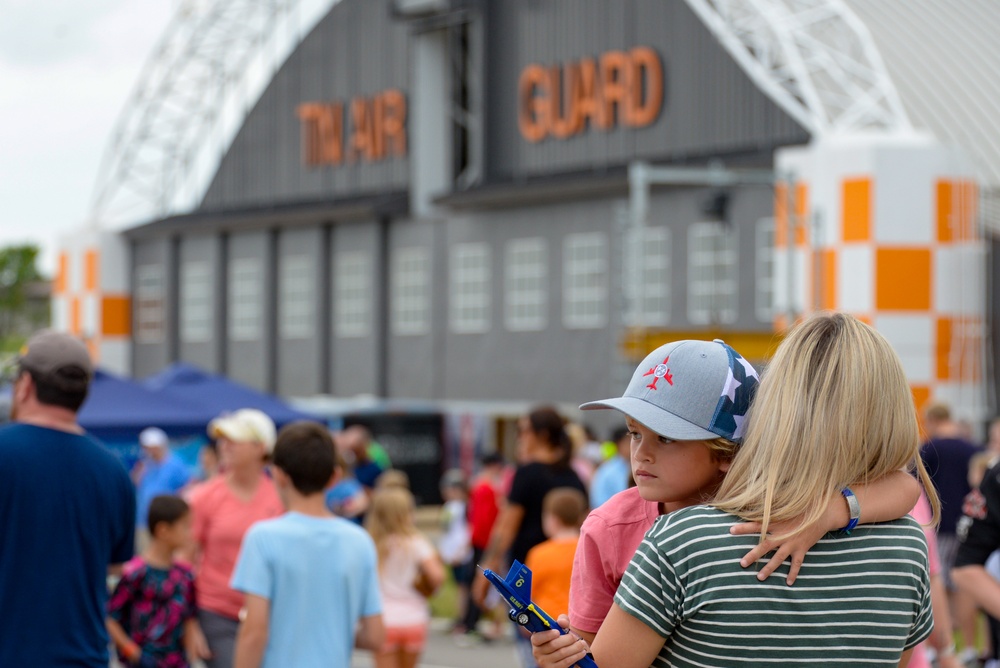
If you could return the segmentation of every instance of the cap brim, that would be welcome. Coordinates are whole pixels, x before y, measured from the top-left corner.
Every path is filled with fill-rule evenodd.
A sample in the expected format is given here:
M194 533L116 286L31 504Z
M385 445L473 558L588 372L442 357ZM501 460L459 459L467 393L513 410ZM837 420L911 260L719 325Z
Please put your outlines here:
M719 437L719 435L695 425L644 400L632 397L619 397L582 404L579 408L585 410L614 409L632 418L659 435L674 440L711 440Z
M217 438L224 436L232 440L244 440L248 437L247 430L239 423L227 417L217 418L211 421L208 428L208 435L213 438Z

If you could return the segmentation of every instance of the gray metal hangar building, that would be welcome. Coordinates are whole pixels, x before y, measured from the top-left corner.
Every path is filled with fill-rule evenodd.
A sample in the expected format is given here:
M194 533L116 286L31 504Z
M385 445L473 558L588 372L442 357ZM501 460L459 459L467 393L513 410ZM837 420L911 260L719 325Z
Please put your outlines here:
M685 2L656 0L609 2L510 0L446 5L445 11L417 11L386 0L345 0L332 8L275 75L237 135L197 210L128 229L134 277L132 371L142 377L179 358L287 396L371 394L391 398L580 402L619 391L633 364L625 336L635 321L661 336L710 336L719 331L759 359L771 338L772 324L773 189L765 182L732 185L722 192L697 173L710 164L733 172L771 170L777 147L807 142L809 133L758 89ZM628 166L635 161L694 168L691 177L650 190L650 215L642 244L630 243ZM641 276L641 305L629 296Z
M488 414L541 402L567 406L620 392L641 353L668 339L723 337L749 358L763 362L788 324L813 309L834 308L856 313L886 334L903 359L918 406L933 397L951 402L976 423L995 410L996 267L989 249L1000 226L1000 148L995 134L1000 64L1000 16L991 0L938 3L931 0L771 0L753 3L687 0L324 0L320 17L267 78L191 205L128 218L124 232L74 237L60 257L53 310L55 325L84 335L104 365L142 378L180 359L286 397L375 397ZM232 38L241 31L269 32L279 0L212 0L192 4L186 47L157 50L167 73L201 56L185 95L154 95L170 76L140 81L136 96L144 121L115 135L122 166L111 178L154 184L152 201L169 197L175 180L138 159L156 134L160 159L185 169L193 125L212 115L220 81L242 68L257 42Z

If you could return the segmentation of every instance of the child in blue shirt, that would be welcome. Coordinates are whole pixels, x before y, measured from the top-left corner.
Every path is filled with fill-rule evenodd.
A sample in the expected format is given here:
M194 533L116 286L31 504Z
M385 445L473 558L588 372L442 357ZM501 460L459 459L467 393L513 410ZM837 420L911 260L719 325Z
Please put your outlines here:
M246 534L232 579L232 587L247 596L237 641L234 667L239 668L334 665L349 666L353 647L376 650L384 640L375 546L366 532L354 523L334 516L325 504L325 490L334 482L338 472L333 442L326 428L314 422L295 422L280 430L273 454L273 479L288 512L280 517L256 523Z

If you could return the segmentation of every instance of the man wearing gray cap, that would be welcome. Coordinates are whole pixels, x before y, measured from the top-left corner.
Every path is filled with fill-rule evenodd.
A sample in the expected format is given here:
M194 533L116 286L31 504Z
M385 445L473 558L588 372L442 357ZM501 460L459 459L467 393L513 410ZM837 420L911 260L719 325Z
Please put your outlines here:
M82 431L76 415L87 395L94 368L83 342L66 334L44 330L32 336L19 355L12 395L11 425L0 428L0 517L4 523L0 558L0 666L80 666L106 668L108 638L104 623L107 594L106 581L108 565L122 563L132 558L135 518L135 499L128 473L114 455Z

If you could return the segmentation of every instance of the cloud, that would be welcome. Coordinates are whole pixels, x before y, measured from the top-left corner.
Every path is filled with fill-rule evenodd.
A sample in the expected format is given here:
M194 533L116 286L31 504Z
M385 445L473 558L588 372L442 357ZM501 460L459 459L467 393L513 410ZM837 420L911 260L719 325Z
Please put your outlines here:
M5 157L0 163L0 246L16 241L33 241L44 245L42 263L51 264L51 245L56 235L80 226L86 218L100 160L116 120L125 105L143 66L167 25L172 11L171 3L130 0L90 0L84 3L67 3L63 0L3 0L4 20L0 26L0 116L0 149Z
M123 3L119 0L88 0L84 2L66 2L62 0L4 0L3 5L3 20L0 24L0 60L10 65L21 66L42 65L61 62L88 52L94 48L92 26Z

